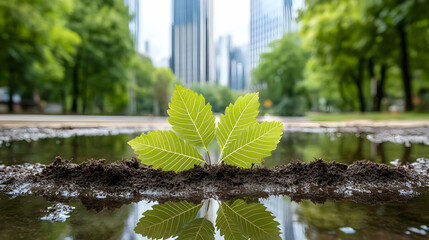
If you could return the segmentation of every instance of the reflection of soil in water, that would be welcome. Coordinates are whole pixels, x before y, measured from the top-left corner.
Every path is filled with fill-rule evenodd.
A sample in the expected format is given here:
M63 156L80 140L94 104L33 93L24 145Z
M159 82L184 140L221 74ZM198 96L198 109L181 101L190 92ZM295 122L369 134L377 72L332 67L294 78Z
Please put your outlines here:
M307 199L317 202L347 200L371 204L392 201L403 201L413 197L417 194L417 188L428 186L428 171L419 173L404 167L390 167L386 165L363 161L359 161L349 165L333 162L326 162L322 160L316 160L310 163L294 162L269 169L265 168L243 169L223 164L212 166L197 166L192 169L178 173L170 171L161 171L140 163L135 159L127 160L106 164L104 160L92 160L80 164L76 164L58 158L50 165L30 165L0 166L0 191L9 195L41 195L51 200L62 201L73 199L80 199L88 207L100 210L104 207L114 208L125 203L134 202L144 199L160 201L175 201L186 200L197 202L207 198L213 198L223 200L236 199L242 197L267 197L272 194L287 195L296 201ZM428 163L423 161L423 165Z

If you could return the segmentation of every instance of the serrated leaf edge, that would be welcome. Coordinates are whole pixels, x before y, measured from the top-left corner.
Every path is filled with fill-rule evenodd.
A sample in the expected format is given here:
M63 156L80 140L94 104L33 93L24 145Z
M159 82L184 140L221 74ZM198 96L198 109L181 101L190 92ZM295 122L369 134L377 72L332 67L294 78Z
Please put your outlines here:
M228 219L228 218L222 206L222 205L226 205L226 203L224 204L220 204L219 210L217 211L220 212L223 216L223 218L225 218L226 225L227 225L230 232L231 233L235 232L234 231L234 228L233 230L231 223L235 225L235 223L228 221L231 219ZM219 231L220 229L220 225L219 227L217 223L216 226L217 227ZM243 239L245 239L244 235L240 232L238 232L242 235ZM219 218L219 214L220 215L218 212L218 214L217 218ZM226 235L226 234L227 233L223 234Z
M182 216L187 213L191 211L195 210L195 208L201 208L203 204L203 203L196 205L187 209L187 210L180 212L180 214L175 215L167 219L165 219L158 223L152 225L146 228L147 229L151 229L155 227L157 227L162 224L166 222L166 221L170 221L175 218ZM153 211L154 209L150 210L147 211ZM134 227L137 228L137 227L138 226ZM172 235L175 236L175 234ZM143 217L145 216L144 214ZM159 206L161 206L160 204ZM154 216L153 214L152 216ZM176 234L177 236L177 233Z
M138 155L139 159L141 156L140 151L143 151L138 147L144 148L148 148L154 150L159 150L160 152L164 152L173 156L177 156L187 158L192 161L196 161L200 163L206 163L202 157L194 147L186 142L178 136L174 131L169 130L163 131L159 130L155 130L146 134L142 133L141 135L129 141L128 144L132 147L134 151ZM179 148L183 151L183 147L191 149L197 153L201 158L196 157L177 151L172 151L168 149L156 146L149 144L143 143L141 142L146 140L150 141L152 137L152 141L158 142L156 138L154 138L158 136L165 137L167 138L167 145L170 146L169 138L174 142L174 137L184 145ZM157 168L166 169L166 171L171 170L175 171L176 173L190 168L182 169L183 164L190 164L185 161L179 162L180 166L175 170L170 167L172 163L174 167L178 163L174 163L173 161L168 161L167 165L161 166L157 166L152 163L146 163L151 165ZM145 163L145 159L141 160L141 162ZM171 157L167 158L167 159L171 160Z
M222 149L221 150L220 156L222 157L222 155L228 144L230 144L230 142L228 142L237 125L237 124L243 115L243 114L255 97L259 97L259 93L256 93L246 105L245 109L242 112L236 121L227 138ZM226 108L233 107L234 107L234 105L231 105ZM225 114L224 116L226 116Z
M227 157L234 153L246 146L247 146L252 143L270 133L277 128L276 127L275 125L273 128L272 128L268 131L264 132L264 134L263 134L249 142L241 146L230 153L227 156L223 157L222 157L221 161L219 163L224 161L224 159L229 158ZM247 131L249 129L243 129L245 130L241 130L243 131ZM268 121L264 121L264 123L268 123ZM276 121L275 121L273 122L280 123Z
M259 229L263 232L267 234L269 234L268 232L264 231L264 229L262 228L250 221L245 217L239 214L238 212L234 211L235 210L231 207L227 205L229 204L225 204L225 207L226 205L229 209L230 210L242 219L249 223L251 225Z
M215 131L211 139L209 139L207 144L204 142L203 135L205 135L207 131L207 129L202 132L200 132L200 131L196 124L196 118L194 122L194 119L192 117L187 105L185 104L185 100L183 96L183 94L187 91L191 92L189 93L191 94L195 94L196 98L201 97L202 97L203 101L203 106L199 112L197 114L197 118L203 109L208 108L206 107L210 108L206 111L213 116L212 108L210 104L210 103L205 104L205 100L204 96L193 91L180 85L176 85L175 90L173 93L177 92L177 94L184 106L186 111L186 115L188 115L190 119L195 131L198 135L199 141L202 145L202 146L208 153L208 145L213 139L216 133ZM179 125L174 125L170 123L173 126L173 130L175 130L174 128L181 128L187 130L187 129ZM178 133L178 137L184 140L186 140L187 139L182 136L182 134ZM195 143L187 141L190 144L199 147ZM205 121L207 115L206 113L202 122L206 122ZM171 102L169 103L170 109L172 109L170 105L170 104L174 104ZM176 118L178 117L172 116L169 117L172 118ZM176 108L174 111L178 112L177 111ZM170 119L166 121L170 122ZM194 100L197 101L197 99Z

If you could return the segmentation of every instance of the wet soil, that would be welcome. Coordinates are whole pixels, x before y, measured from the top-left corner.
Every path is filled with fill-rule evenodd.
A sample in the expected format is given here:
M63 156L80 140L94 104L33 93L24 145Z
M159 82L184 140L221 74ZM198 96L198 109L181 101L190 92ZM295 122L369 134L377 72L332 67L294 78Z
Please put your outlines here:
M10 196L33 195L43 196L51 201L65 202L79 198L85 206L99 210L106 208L115 208L127 203L139 201L143 199L162 202L185 200L197 202L207 198L226 200L246 197L251 199L265 197L272 195L286 195L296 202L306 199L316 202L348 200L370 204L386 203L392 201L405 201L429 189L429 173L427 160L420 163L427 168L419 167L419 171L414 170L415 166L395 167L364 161L359 161L349 165L317 159L309 163L295 162L285 165L281 165L270 169L266 168L243 169L223 164L210 166L196 166L189 170L177 173L170 171L164 171L142 164L136 159L123 160L108 164L103 160L90 160L79 165L57 157L51 165L34 164L7 166L0 166L0 193Z

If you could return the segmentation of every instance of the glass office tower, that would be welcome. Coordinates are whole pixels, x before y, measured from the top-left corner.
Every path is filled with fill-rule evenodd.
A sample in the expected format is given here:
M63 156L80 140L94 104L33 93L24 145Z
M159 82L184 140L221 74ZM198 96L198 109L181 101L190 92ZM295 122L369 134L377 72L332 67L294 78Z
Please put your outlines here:
M130 31L135 45L135 49L139 50L138 49L139 39L138 40L139 32L139 17L140 19L139 10L139 0L124 0L124 4L128 7L128 12L131 18L129 25Z
M250 29L250 51L251 56L250 63L253 70L259 63L259 55L268 50L268 44L274 40L281 38L284 33L296 31L299 29L299 25L295 20L300 9L304 7L304 0L272 0L268 1L264 0L251 0L250 8L251 8L250 20L251 24Z
M171 67L176 77L181 79L187 87L195 83L202 84L208 82L215 81L214 53L213 36L213 5L212 0L172 0L172 46Z

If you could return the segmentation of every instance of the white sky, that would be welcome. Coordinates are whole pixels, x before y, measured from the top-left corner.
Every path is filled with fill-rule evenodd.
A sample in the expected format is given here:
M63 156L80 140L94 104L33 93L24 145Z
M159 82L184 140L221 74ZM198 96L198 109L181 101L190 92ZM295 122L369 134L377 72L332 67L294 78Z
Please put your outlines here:
M171 54L171 0L140 0L140 36L139 51L144 52L145 41L149 41L150 49L150 56L156 66L168 66L168 59ZM233 44L241 46L249 43L250 13L250 0L213 0L214 39L215 43L220 36L232 35Z

